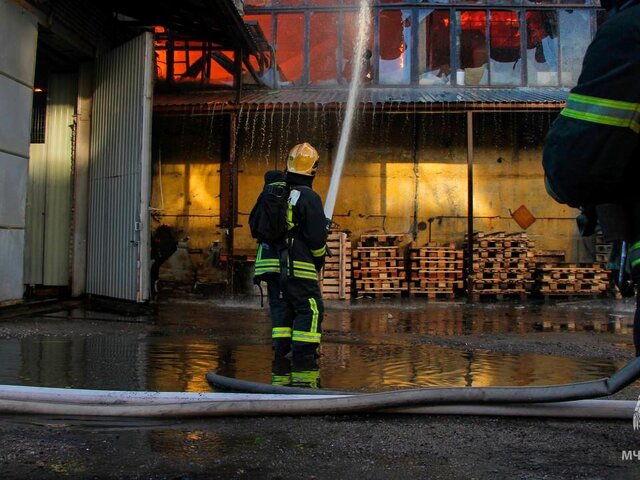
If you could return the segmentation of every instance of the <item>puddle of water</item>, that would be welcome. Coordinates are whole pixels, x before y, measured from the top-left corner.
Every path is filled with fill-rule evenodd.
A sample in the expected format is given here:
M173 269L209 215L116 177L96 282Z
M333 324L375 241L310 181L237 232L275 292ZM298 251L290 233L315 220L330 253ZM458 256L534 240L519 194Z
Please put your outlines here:
M376 391L424 386L544 385L584 381L609 376L627 362L596 358L579 358L531 353L502 353L475 348L473 339L466 345L466 338L491 339L493 335L511 334L514 341L534 341L541 332L563 332L570 335L616 334L606 342L624 345L630 338L632 315L612 314L604 308L599 311L582 309L490 305L486 307L452 304L415 307L381 306L328 311L323 326L325 335L321 348L322 356L319 363L321 387L345 390ZM270 323L267 310L228 308L204 304L167 304L147 322L123 324L124 317L76 309L33 318L19 338L0 339L0 384L11 384L100 389L179 391L211 391L204 377L210 369L231 377L267 383L271 382L272 356L270 346ZM437 337L455 337L451 347L432 340Z
M271 383L271 352L269 344L230 344L196 338L167 339L162 337L101 336L97 337L33 337L0 341L0 384L13 384L96 389L181 391L210 391L204 375L212 369L223 375L265 383ZM328 341L322 344L322 356L319 364L322 387L346 390L375 391L425 386L545 385L591 380L608 376L623 366L626 362L606 360L531 354L508 354L431 345L411 345L400 341L396 344L384 344L365 338L361 343L347 344Z

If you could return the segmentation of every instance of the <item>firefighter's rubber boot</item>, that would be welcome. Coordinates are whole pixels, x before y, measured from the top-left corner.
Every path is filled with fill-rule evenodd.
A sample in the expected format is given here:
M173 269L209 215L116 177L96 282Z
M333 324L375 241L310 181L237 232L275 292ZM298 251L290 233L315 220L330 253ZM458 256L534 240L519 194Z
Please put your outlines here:
M272 364L272 379L271 384L277 386L290 386L292 383L291 368L291 364L290 360L281 356L275 355Z
M310 388L320 388L320 375L318 361L312 357L299 357L293 356L291 375L292 382L292 386Z

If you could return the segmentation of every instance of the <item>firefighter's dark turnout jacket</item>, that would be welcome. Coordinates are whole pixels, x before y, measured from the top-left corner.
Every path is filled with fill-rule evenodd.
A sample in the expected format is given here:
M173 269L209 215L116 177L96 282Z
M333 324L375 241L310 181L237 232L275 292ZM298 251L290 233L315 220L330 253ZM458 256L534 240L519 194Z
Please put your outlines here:
M281 249L276 246L262 244L258 248L255 267L255 275L263 278L267 283L272 322L272 336L274 348L278 354L285 355L291 347L294 353L307 354L316 352L321 338L321 325L323 317L323 305L317 275L324 265L327 238L326 221L320 197L311 187L313 177L287 173L287 184L290 190L287 213L287 219L289 234L286 240L286 255L282 255Z
M632 0L623 4L619 11L606 20L587 49L578 83L571 91L566 106L551 127L545 143L543 162L548 186L557 200L575 207L586 207L609 203L624 203L631 196L637 196L640 168L640 0Z

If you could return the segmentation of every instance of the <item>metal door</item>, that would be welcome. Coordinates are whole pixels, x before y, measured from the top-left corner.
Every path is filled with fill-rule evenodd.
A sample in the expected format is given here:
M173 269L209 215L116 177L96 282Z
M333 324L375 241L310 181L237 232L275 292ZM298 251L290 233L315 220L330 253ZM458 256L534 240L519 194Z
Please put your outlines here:
M149 299L149 214L151 166L150 153L153 77L153 35L147 32L97 59L92 120L87 265L87 293L119 299L143 302Z

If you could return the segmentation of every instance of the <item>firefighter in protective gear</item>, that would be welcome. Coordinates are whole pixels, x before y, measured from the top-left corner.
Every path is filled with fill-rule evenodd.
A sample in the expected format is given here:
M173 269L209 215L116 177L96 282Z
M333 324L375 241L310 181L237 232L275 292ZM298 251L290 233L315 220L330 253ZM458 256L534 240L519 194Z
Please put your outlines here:
M308 142L292 147L287 159L286 182L289 193L287 209L287 224L288 232L283 249L263 244L259 246L255 274L267 282L270 311L272 322L272 344L275 355L282 357L292 354L294 359L315 359L320 341L324 307L318 281L318 273L323 267L326 250L327 224L320 196L311 189L318 165L319 157L317 152Z
M640 37L640 0L603 0L602 5L608 12L607 19L600 28L586 52L577 85L570 92L566 106L554 122L545 141L543 161L547 191L558 201L596 215L606 240L614 243L614 252L627 252L623 245L629 245L628 254L612 261L622 271L629 269L635 285L640 285L640 197L637 192L637 180L640 176ZM637 307L634 328L635 355L640 356L640 308ZM624 295L626 290L622 275L616 283Z

